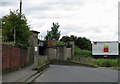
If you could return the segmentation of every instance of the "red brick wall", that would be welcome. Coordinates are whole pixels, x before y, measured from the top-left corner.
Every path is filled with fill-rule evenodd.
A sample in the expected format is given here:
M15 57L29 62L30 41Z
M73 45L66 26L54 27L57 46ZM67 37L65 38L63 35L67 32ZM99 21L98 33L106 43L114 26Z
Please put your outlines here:
M27 62L27 50L23 49L20 49L20 53L19 60L19 65L21 66L25 66Z
M9 45L2 45L2 67L3 73L9 72L15 70L20 66L24 66L27 62L27 51L13 46Z
M52 41L48 41L48 46L56 46L56 40L50 40Z

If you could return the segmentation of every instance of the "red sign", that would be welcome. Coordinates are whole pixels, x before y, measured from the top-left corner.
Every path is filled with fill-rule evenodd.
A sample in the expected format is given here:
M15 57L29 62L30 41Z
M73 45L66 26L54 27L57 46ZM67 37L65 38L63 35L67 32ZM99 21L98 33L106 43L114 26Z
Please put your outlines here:
M104 52L109 52L108 45L104 45Z
M104 52L108 52L108 48L104 48Z
M94 42L94 45L97 45L97 42Z

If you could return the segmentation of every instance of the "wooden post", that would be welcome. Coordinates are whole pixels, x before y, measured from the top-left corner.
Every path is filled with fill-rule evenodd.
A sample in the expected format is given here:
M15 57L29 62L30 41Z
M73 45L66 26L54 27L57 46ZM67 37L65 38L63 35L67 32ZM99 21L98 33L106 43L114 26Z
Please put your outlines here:
M20 0L20 15L22 11L22 0Z
M16 28L14 26L14 44L16 41Z

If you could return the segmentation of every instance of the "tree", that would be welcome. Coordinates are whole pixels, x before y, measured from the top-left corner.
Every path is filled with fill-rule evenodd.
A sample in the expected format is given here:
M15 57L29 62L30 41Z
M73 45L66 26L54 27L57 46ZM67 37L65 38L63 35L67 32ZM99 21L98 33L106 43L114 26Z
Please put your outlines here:
M70 41L74 41L74 43L77 39L77 36L71 35L70 37Z
M72 35L70 37L68 36L64 36L59 40L62 41L66 42L73 41L75 42L77 38L76 36Z
M65 42L69 42L70 41L70 37L68 36L64 36L59 40Z
M47 41L50 40L52 40L52 36L51 31L47 31L47 34L45 38Z
M29 38L31 35L32 34L29 29L30 29L30 28L27 23L27 19L26 19L24 14L20 14L18 11L18 10L14 11L9 11L11 12L7 15L2 17L2 22L5 22L3 23L5 24L2 23L2 37L6 39L6 41L10 41L10 42L14 41L14 27L16 31L16 41L15 42L16 46L22 47L26 48L30 46L29 39Z
M91 45L92 47L91 43L92 42L88 39L84 37L78 37L75 43L79 48L84 49L91 50Z
M69 36L64 36L59 40L65 42L74 41L76 46L77 46L81 49L84 49L91 50L91 45L92 47L91 43L92 42L88 39L84 37L77 37L73 35Z
M60 26L60 25L57 24L59 23L53 23L53 27L51 27L51 31L47 31L47 36L46 34L45 38L48 42L50 40L54 40L58 41L60 37L60 31L58 31L58 30Z

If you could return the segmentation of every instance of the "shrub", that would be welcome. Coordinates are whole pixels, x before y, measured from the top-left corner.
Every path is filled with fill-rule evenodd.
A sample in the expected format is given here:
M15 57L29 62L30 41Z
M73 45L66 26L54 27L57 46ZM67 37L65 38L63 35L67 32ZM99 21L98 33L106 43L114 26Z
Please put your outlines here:
M69 42L57 41L56 44L59 45L67 45L68 43Z
M70 61L80 63L90 65L97 67L117 67L117 69L119 65L120 67L120 58L118 59L94 59L92 56L92 52L88 50L83 50L79 48L76 46L75 47L75 54L69 59L67 60Z
M31 33L30 28L28 24L27 25L27 20L24 14L20 14L17 9L16 11L15 11L10 11L9 14L5 15L6 16L3 16L1 20L3 20L1 21L6 23L4 25L2 22L2 38L6 40L7 42L11 42L14 41L14 37L13 39L14 35L14 28L16 32L16 33L15 37L16 35L15 44L17 47L27 48L31 46L30 45L29 39L32 34L32 31ZM1 39L1 34L0 37ZM0 31L1 33L1 29Z
M16 43L12 42L0 42L1 43L7 45L14 45Z
M92 52L88 50L83 50L76 46L75 47L75 52L74 56L77 57L92 57Z
M113 67L118 66L118 59L93 59L94 63L98 65L100 67Z

